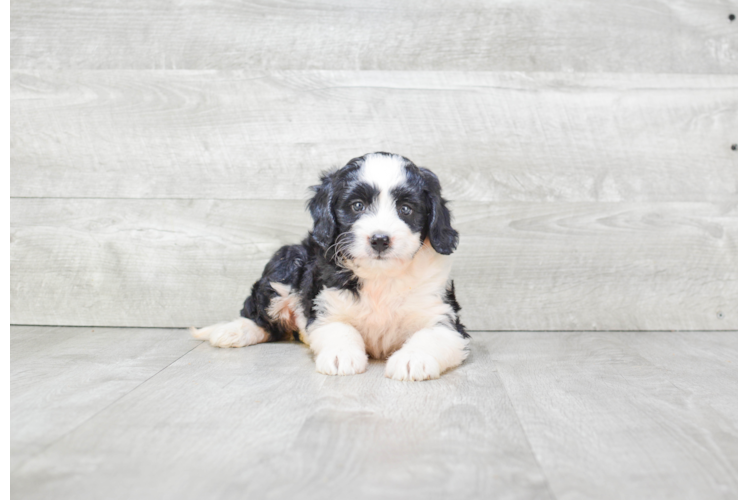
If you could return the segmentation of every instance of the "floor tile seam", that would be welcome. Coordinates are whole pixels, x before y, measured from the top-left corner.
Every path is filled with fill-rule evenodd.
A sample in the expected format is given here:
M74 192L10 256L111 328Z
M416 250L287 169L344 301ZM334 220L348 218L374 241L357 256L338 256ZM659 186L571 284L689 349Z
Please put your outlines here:
M523 422L516 409L513 398L505 383L502 375L500 366L496 366L494 372L498 378L504 392L507 396L512 411L520 427L524 439L532 453L534 460L544 479L547 486L547 490L551 496L553 500L558 500L558 496L554 490L549 477L545 470L531 441L530 441ZM491 364L498 364L491 355L487 348L488 358Z
M199 343L154 373L131 389L90 416L52 441L35 453L32 454L17 465L13 470L20 470L25 464L46 452L50 448L70 434L79 429L105 411L141 387L155 377L203 344L204 342Z

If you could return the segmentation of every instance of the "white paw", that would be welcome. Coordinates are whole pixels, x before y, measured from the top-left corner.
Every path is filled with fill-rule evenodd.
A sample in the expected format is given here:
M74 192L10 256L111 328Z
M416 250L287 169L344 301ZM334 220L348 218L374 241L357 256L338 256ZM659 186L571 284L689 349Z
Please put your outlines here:
M225 348L238 347L242 347L267 341L269 337L265 330L256 325L253 321L245 318L240 318L232 322L219 324L203 328L199 330L191 329L193 337L202 340L209 340L212 346Z
M436 379L440 377L440 367L438 361L431 355L421 351L409 350L401 350L394 353L387 362L385 369L385 376L395 380L402 380L419 381L432 379Z
M351 375L364 372L367 366L368 360L366 353L358 349L345 349L330 347L320 351L315 360L316 364L316 370L320 373L328 375Z

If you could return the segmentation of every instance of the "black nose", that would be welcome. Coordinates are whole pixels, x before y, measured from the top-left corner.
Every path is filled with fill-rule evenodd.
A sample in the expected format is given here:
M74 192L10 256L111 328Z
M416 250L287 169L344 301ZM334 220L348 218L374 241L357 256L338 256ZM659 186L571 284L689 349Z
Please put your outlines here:
M381 253L386 250L389 246L390 240L389 236L380 234L374 234L370 239L370 243L373 249L379 253Z

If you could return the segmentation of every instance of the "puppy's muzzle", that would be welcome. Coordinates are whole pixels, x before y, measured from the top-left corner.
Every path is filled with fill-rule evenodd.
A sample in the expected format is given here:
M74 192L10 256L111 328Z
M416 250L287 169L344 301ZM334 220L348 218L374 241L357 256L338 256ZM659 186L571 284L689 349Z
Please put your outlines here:
M390 239L388 235L380 234L373 234L370 239L370 245L377 253L381 254L389 248L390 244Z

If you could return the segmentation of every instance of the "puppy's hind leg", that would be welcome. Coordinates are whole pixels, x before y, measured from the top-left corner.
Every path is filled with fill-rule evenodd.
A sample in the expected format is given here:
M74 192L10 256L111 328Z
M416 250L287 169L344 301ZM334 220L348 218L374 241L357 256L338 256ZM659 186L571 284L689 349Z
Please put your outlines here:
M269 334L252 320L242 317L230 322L221 323L199 329L192 327L190 329L193 337L200 340L209 340L212 346L228 348L229 347L242 347L267 342L270 338Z
M250 296L246 298L239 318L231 322L218 324L200 329L191 329L194 337L201 340L209 340L212 345L218 347L241 347L271 341L276 341L288 339L296 327L296 319L305 324L302 317L297 318L296 312L297 299L293 296L291 284L300 281L304 263L308 257L306 250L300 245L287 245L278 250L267 264L260 279L253 285Z

